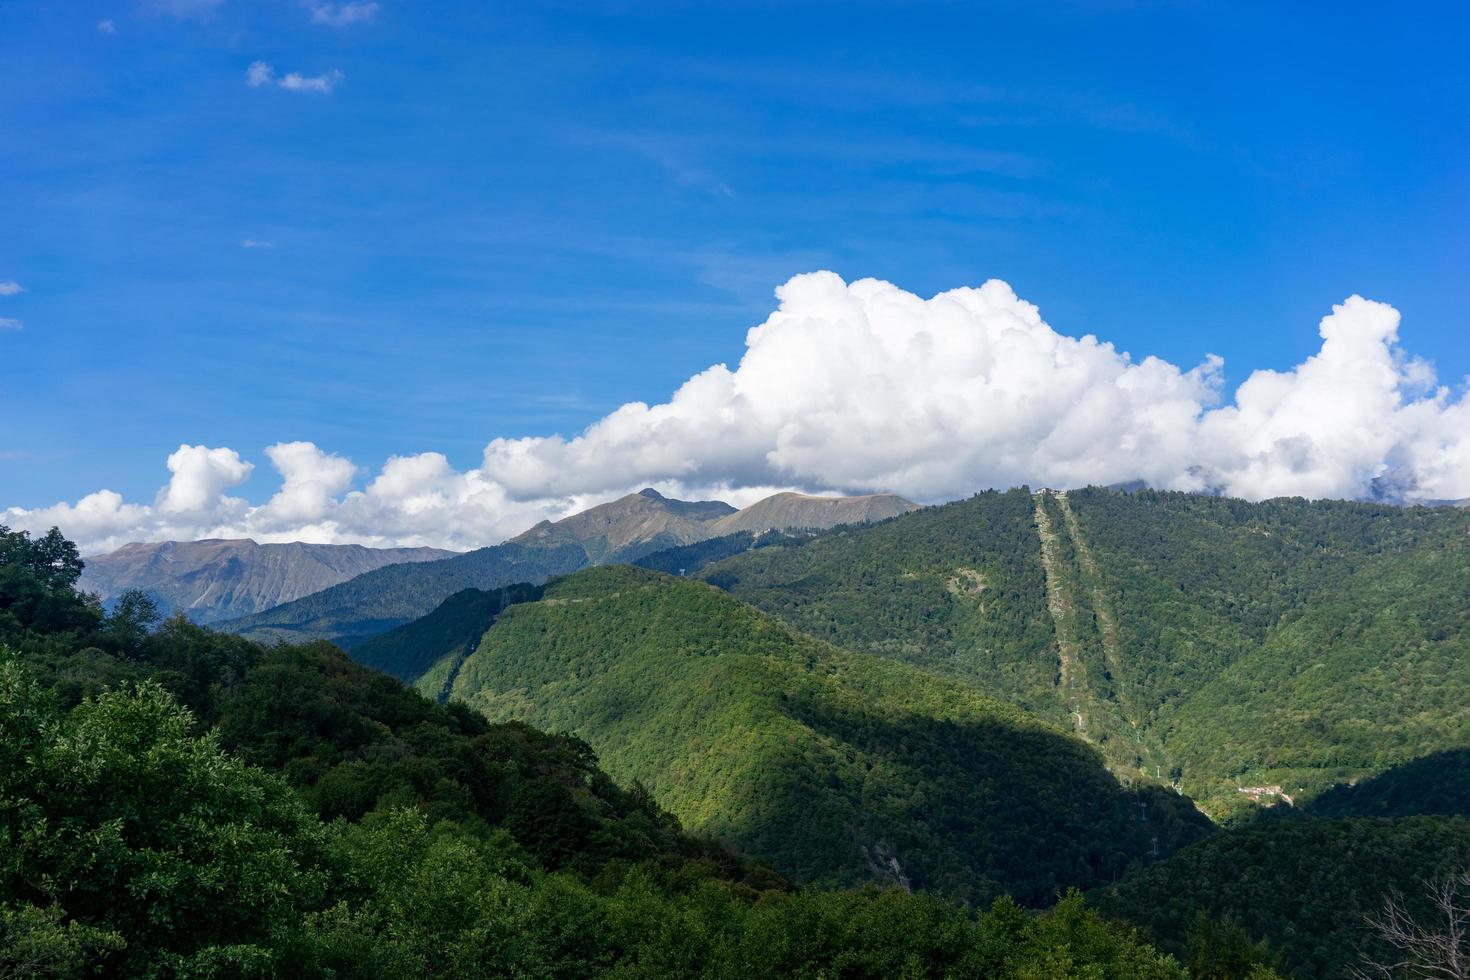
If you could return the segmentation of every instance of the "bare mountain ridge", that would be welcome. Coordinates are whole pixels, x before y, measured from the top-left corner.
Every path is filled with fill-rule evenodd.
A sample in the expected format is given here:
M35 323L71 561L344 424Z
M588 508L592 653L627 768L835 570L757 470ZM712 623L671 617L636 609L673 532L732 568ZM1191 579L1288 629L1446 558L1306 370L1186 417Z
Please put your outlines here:
M846 524L870 523L894 517L918 509L919 505L893 494L877 494L842 497L823 497L783 491L717 520L712 529L713 536L721 536L742 531L760 533L770 530L807 529L827 529Z
M544 521L508 541L513 544L539 546L574 542L587 550L589 563L598 564L633 548L653 550L692 543L710 537L713 529L722 518L734 516L739 512L724 501L685 501L667 498L650 487L578 513L556 522Z
M757 534L772 530L813 529L823 530L842 525L879 521L918 509L918 505L891 493L844 497L823 497L790 492L777 493L740 510L722 501L684 501L665 497L652 488L647 488L554 522L544 521L507 542L531 547L575 542L587 551L590 564L628 562L655 551L746 531Z
M298 543L260 544L251 539L208 539L189 542L130 543L108 554L88 558L79 588L100 594L105 604L129 589L140 589L152 595L166 615L181 611L197 622L206 623L247 615L297 599L387 565L445 558L455 553L433 548L371 548L359 546Z

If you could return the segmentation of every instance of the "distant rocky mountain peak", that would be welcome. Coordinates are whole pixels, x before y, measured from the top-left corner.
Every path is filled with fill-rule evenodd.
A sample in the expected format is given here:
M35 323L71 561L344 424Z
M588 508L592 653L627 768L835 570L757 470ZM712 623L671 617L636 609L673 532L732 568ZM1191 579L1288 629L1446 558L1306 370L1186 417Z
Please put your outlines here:
M496 589L516 583L540 584L548 578L591 565L636 563L653 554L748 531L755 537L772 530L815 529L880 520L915 509L917 505L888 493L854 497L816 497L793 493L777 494L740 511L723 501L686 501L669 498L649 487L556 521L543 521L503 543L418 567L381 568L285 604L220 624L222 629L259 637L289 638L326 637L351 646L429 613L442 601L463 589Z
M745 531L759 533L771 530L808 529L827 529L841 525L868 523L893 517L918 509L919 505L893 494L877 494L842 497L815 496L792 492L783 492L767 497L736 513L721 519L713 528L715 537Z

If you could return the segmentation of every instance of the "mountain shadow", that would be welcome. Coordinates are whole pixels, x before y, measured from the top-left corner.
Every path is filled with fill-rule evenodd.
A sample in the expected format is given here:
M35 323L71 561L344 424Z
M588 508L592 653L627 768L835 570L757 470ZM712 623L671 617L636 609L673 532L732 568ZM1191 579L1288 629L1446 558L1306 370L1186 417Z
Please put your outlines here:
M1416 815L1452 815L1470 818L1470 747L1436 752L1395 766L1378 775L1354 784L1339 784L1320 794L1307 805L1307 812L1320 817L1396 817Z

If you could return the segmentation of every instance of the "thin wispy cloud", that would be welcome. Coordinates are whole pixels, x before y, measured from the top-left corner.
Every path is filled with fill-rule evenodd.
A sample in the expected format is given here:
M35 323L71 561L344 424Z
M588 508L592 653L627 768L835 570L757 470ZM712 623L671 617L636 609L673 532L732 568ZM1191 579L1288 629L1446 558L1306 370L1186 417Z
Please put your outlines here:
M0 281L0 296L12 296L26 291L18 282L11 280Z
M599 148L623 151L643 157L658 165L678 186L723 198L734 197L734 191L721 176L697 161L696 148L691 141L668 134L595 130L582 130L569 134L574 141Z
M117 33L117 28L115 22L110 19L99 20L96 26L98 32L104 34L111 35Z
M324 3L308 1L307 6L311 13L311 22L339 28L372 21L378 11L378 4L373 2Z
M241 242L241 247L249 249L270 249L275 247L275 243L271 241L247 238Z
M324 95L331 94L340 83L345 80L345 74L338 70L333 70L317 76L306 76L298 72L291 72L280 76L270 64L263 61L255 61L248 67L245 78L247 85L252 88L274 87L290 91Z
M11 318L0 318L0 331L11 332L17 332L23 330L23 322L17 319Z

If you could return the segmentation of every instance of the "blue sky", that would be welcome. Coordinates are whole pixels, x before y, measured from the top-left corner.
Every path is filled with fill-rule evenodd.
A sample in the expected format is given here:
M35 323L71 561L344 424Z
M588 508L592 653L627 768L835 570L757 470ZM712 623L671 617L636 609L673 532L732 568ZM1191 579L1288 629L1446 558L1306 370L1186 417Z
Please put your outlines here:
M1227 389L1256 368L1288 369L1318 349L1317 320L1353 292L1392 304L1403 316L1401 342L1455 385L1470 369L1464 314L1470 295L1470 67L1462 46L1470 20L1459 5L1134 3L990 4L453 4L379 0L370 16L335 26L298 0L20 2L0 6L0 279L25 289L0 299L0 317L23 324L0 333L0 506L37 507L106 487L146 501L167 477L162 460L182 443L232 447L253 460L272 443L306 439L373 472L389 455L439 451L457 468L476 466L490 438L573 434L628 400L659 402L706 365L740 359L747 329L771 314L774 288L796 273L829 268L848 280L877 276L921 296L1001 277L1064 335L1095 334L1140 358L1151 353L1188 369L1210 351L1224 357ZM259 503L279 482L264 464L236 492ZM278 83L289 73L336 81L329 92L293 91ZM246 84L253 63L272 66L266 85Z

